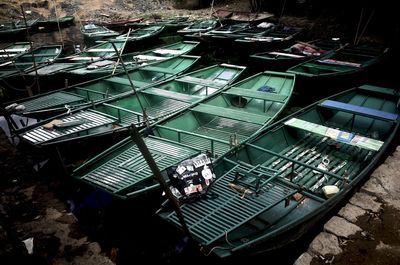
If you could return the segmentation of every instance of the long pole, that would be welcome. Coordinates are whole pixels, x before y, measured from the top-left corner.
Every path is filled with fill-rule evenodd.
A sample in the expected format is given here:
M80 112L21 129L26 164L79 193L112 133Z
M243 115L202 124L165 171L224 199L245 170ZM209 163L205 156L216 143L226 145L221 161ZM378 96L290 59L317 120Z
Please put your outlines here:
M151 170L154 176L159 183L172 203L175 211L184 231L190 239L192 238L189 230L187 226L182 213L180 209L180 206L178 202L167 185L166 182L162 176L160 171L146 145L134 124L132 124L131 129L131 136L139 149Z
M32 45L32 43L30 40L29 30L28 27L26 19L25 12L22 5L20 5L23 16L26 29L28 42L30 43L31 53L32 58L33 62L33 66L35 71L35 79L37 86L39 95L41 90L40 87L38 75L36 62ZM30 86L25 87L27 88L28 94L30 97L34 95L33 94Z
M121 56L120 56L119 52L114 43L115 42L110 41L114 49L115 50L118 57L118 59L123 67L125 73L128 79L132 89L137 98L139 104L143 112L145 112L144 106L142 104L135 88L127 70ZM146 120L145 122L147 122ZM144 116L145 118L145 115Z
M59 17L57 13L57 3L54 1L53 0L54 6L54 7L56 18L58 29L62 45L63 49L64 48L64 44L62 35L59 22Z
M129 28L124 44L120 52L120 54L122 54L127 42L128 42L129 36L131 32L131 28ZM120 61L120 56L118 56L118 59L112 72L112 74L113 76L115 72L118 65ZM118 55L118 50L117 53Z

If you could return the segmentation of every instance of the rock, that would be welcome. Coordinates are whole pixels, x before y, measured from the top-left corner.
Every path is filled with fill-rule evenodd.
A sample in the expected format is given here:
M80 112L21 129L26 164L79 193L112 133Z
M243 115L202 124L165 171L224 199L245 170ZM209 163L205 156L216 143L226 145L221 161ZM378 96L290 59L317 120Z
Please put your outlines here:
M88 247L88 251L89 251L96 255L100 254L101 250L101 249L100 245L96 242L93 242L89 244Z
M19 191L21 192L26 196L28 200L32 200L33 193L35 189L35 186L31 186L31 187L26 188Z
M301 254L299 258L295 261L294 265L310 265L313 258L308 252L303 252L305 253Z
M362 229L356 225L351 223L345 219L337 216L333 216L324 226L324 230L333 234L340 237L349 238L349 236L353 235L360 231L362 231Z
M45 218L48 220L55 220L61 217L63 214L57 210L53 208L47 208L46 210L46 214Z
M340 216L353 223L354 223L357 221L358 217L363 216L365 213L366 215L366 210L363 209L357 206L350 204L348 204L340 210L338 214Z
M68 224L72 224L77 222L77 221L76 217L72 214L63 214L63 215L56 219L56 221L61 223Z
M311 243L309 247L309 252L310 252L317 255L321 255L323 256L328 254L335 255L341 254L344 251L340 248L338 239L335 235L325 232L321 232Z
M376 197L368 195L365 193L359 193L361 192L357 193L350 199L350 203L351 203L364 209L367 210L371 211L375 213L379 212L379 211L381 208L382 204L378 202L376 202Z

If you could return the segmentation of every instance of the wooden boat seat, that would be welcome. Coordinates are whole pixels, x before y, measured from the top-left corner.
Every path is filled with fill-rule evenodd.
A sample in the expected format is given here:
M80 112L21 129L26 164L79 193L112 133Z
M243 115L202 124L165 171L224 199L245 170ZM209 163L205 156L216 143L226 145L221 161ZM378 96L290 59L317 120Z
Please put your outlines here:
M182 76L184 77L177 78L176 81L184 82L199 85L206 86L214 88L220 88L226 85L226 83L225 81L217 80L211 80L200 78L189 76Z
M114 77L103 79L109 82L118 84L122 85L131 86L129 79L125 78L121 78L121 77L114 76ZM149 83L136 80L131 79L132 82L135 87L143 87L147 85L149 85Z
M248 97L264 100L268 101L272 101L282 103L284 103L287 97L287 95L285 95L273 93L258 91L246 89L236 88L234 87L222 93L226 94L237 95L237 96Z
M61 106L67 105L73 103L86 102L85 97L65 92L57 92L41 96L37 98L23 102L20 103L25 106L25 111L23 112L29 112Z
M392 96L393 94L393 89L381 87L370 85L363 85L357 88L360 89L367 91L378 93L390 95Z
M138 56L134 56L133 58L138 60L141 61L156 60L163 60L166 58L164 57L155 56L147 55L136 55Z
M165 74L175 75L176 74L176 70L174 69L161 67L151 66L146 66L141 69L141 70L157 72Z
M28 50L30 48L12 48L8 49L1 49L0 52L24 52Z
M260 125L262 125L271 118L265 114L265 115L256 114L238 110L232 109L227 110L226 108L205 104L200 104L190 110L194 111L209 114L227 118L242 121L259 124Z
M173 91L166 90L153 87L140 91L143 93L154 95L156 95L168 98L191 103L202 99L203 97L195 95L190 95L177 92Z
M293 118L285 122L285 125L304 130L323 136L325 136L337 141L351 145L357 146L361 148L370 150L374 151L378 151L380 149L384 142L374 139L363 136L356 135L336 129L328 127L318 124L310 122L296 118Z
M390 121L396 121L398 118L398 114L392 113L387 112L371 108L340 102L331 100L324 100L323 102L318 105L320 106L336 110L343 111L357 115L361 115L372 118Z
M62 130L52 129L53 130L46 129L41 126L28 131L22 134L22 136L25 140L29 141L34 144L41 144L61 138L72 134L81 132L101 126L114 123L117 120L114 118L99 112L91 110L87 110L85 111L81 111L72 115L67 116L61 119L61 122L82 121L74 125L70 126Z
M108 161L87 174L80 177L81 180L90 183L107 190L117 195L124 196L128 193L130 188L143 181L149 181L153 174L136 145L132 145ZM162 171L188 158L198 154L198 151L190 147L182 145L178 143L155 137L150 136L143 139L161 172Z
M90 60L95 61L100 59L102 57L89 57L78 56L74 57L68 59L72 61L86 60Z
M94 52L92 53L97 52L115 52L115 49L111 48L94 48L92 49L88 49L87 52Z
M180 55L185 51L181 50L167 49L157 49L153 51L153 53L165 55Z
M34 57L53 57L58 55L60 53L57 53L53 54L34 54ZM27 55L23 55L20 57L32 57L32 55L30 54L25 54Z
M246 196L231 187L236 176L236 172L248 172L250 175L257 166L253 167L236 164L234 167L214 182L210 191L218 194L218 197L212 199L212 203L208 200L201 200L194 203L184 204L181 208L185 221L193 237L197 239L204 245L208 246L221 239L234 230L260 214L267 211L295 194L297 190L275 180L277 175L273 175L269 172L265 171L257 175L262 179L262 186L257 196L255 196L255 192L249 189L252 193ZM175 212L171 212L166 218L170 221L180 226L180 224Z

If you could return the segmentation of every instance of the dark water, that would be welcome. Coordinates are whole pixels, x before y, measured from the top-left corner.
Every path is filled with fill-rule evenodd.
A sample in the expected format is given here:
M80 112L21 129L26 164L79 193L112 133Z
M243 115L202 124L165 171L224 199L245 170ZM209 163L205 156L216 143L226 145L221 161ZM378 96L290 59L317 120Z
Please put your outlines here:
M163 200L159 192L147 195L138 199L125 201L112 198L107 194L82 186L70 178L66 184L63 197L74 202L74 211L80 222L81 227L93 240L97 240L108 253L113 249L117 250L118 254L117 264L127 264L156 262L160 264L185 264L189 263L222 264L253 264L262 262L268 264L293 264L300 254L307 250L308 246L312 240L322 229L323 220L297 242L279 251L223 260L210 256L204 256L196 245L186 241L185 235L176 231L174 227L165 224L154 214ZM249 66L243 78L258 72L268 70L253 66L246 57L246 51L239 51L226 47L220 47L209 44L203 44L197 54L202 55L199 67L220 63L227 63ZM84 40L78 26L61 29L61 35L59 31L49 32L39 32L31 35L31 40L38 44L64 43L68 53L72 52L75 45L85 46ZM357 84L367 83L384 86L393 87L398 86L395 72L396 70L389 65L398 60L398 53L393 53L384 64L358 79L353 81ZM293 98L286 114L311 103L311 98L316 99L309 92L307 87L296 87L296 94ZM162 43L170 43L180 40L179 36L163 36ZM49 166L49 175L59 171L59 164L55 163ZM347 84L341 84L345 88L349 88ZM329 91L333 93L337 91Z

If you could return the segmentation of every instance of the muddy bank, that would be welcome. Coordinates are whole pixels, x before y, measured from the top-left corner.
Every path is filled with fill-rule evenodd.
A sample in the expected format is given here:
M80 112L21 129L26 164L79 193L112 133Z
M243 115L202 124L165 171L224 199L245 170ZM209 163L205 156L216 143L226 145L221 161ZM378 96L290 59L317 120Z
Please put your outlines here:
M113 264L109 257L110 253L106 253L97 242L93 241L81 229L75 216L70 213L70 206L67 202L65 190L68 185L68 180L61 184L62 180L56 170L51 177L44 169L38 172L33 167L33 162L26 154L22 154L11 145L1 130L0 137L0 155L1 159L0 168L1 175L0 186L0 264ZM24 240L33 242L30 249L25 246Z

